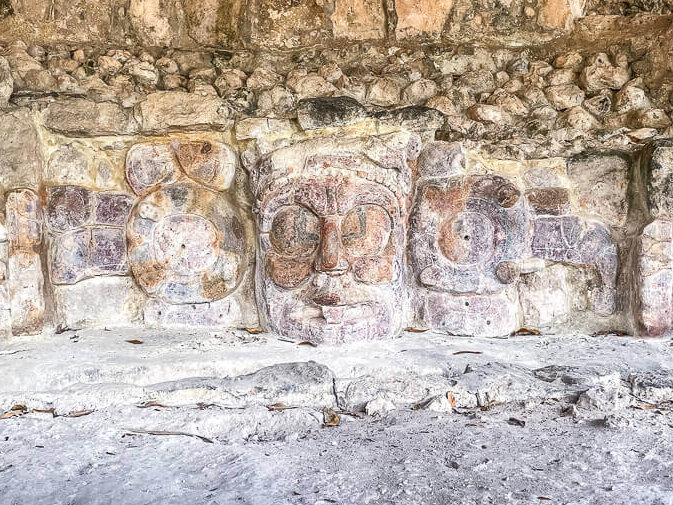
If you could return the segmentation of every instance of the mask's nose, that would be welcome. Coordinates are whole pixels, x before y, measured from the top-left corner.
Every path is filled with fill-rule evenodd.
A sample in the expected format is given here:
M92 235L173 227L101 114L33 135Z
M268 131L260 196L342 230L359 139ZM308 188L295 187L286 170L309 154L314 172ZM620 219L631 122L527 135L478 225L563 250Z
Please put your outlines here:
M340 231L337 220L333 217L324 218L321 229L321 234L320 249L316 261L316 271L327 273L331 275L339 275L347 271L348 267L344 254Z

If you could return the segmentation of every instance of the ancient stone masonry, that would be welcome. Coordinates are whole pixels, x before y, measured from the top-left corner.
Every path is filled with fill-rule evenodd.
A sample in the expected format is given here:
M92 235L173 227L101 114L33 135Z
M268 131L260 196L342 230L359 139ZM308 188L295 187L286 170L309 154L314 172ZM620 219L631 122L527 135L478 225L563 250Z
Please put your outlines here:
M151 327L262 328L293 339L324 343L393 338L408 327L439 330L454 335L506 336L523 327L550 333L624 331L654 336L673 334L673 80L670 67L672 33L669 2L541 0L499 2L331 0L317 3L270 0L143 1L80 3L7 0L0 11L0 335L23 335L54 329L111 326Z

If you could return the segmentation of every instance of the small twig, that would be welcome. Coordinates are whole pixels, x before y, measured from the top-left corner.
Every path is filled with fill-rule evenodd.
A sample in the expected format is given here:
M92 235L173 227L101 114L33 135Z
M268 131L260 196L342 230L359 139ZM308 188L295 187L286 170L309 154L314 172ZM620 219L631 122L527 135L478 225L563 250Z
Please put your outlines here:
M198 438L204 442L212 444L214 441L206 437L194 434L178 431L151 430L137 429L127 429L127 431L131 433L142 434L154 435L161 436L186 436L194 438Z

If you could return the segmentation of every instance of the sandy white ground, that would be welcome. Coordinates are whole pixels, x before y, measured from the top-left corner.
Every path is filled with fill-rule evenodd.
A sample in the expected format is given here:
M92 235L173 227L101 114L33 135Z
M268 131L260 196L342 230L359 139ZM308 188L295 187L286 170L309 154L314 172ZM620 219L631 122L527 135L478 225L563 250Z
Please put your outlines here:
M340 347L298 345L273 336L231 332L192 334L118 331L77 331L0 342L0 415L16 404L26 405L27 414L0 420L0 504L202 504L495 504L520 503L609 504L673 504L673 348L668 340L646 340L612 336L518 336L507 340L447 337L439 334L407 334L385 345L372 343ZM340 426L323 427L324 406L340 412ZM270 410L267 406L281 402L290 409ZM89 415L67 417L91 410ZM54 409L53 413L30 411Z

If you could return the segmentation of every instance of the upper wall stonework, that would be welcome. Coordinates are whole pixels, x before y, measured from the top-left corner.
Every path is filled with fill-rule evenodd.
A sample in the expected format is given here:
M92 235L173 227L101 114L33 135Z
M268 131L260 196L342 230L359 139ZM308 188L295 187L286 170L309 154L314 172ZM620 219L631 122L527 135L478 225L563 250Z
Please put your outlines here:
M609 6L588 4L585 0L512 0L505 2L462 0L419 1L399 0L178 0L84 0L75 4L62 0L3 0L0 4L0 42L16 37L38 43L97 41L101 43L134 44L147 46L186 47L208 46L226 49L257 48L291 49L336 43L340 41L427 42L446 40L475 40L490 37L502 40L528 40L533 43L548 40L572 29L575 21L582 18L589 8L602 14L610 14L623 9L624 2L608 2ZM665 2L647 2L656 5L651 9L659 14L669 12Z

